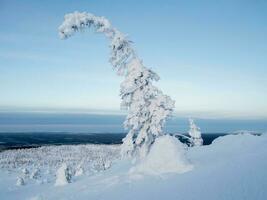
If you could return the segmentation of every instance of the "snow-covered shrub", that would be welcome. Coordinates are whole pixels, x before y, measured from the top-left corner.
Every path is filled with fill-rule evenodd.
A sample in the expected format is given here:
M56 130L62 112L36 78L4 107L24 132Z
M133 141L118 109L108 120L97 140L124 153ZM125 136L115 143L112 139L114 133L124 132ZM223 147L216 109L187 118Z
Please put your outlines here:
M80 176L84 174L84 171L82 167L80 167L76 169L74 176Z
M21 177L17 177L16 185L19 186L25 185L25 182L23 178Z
M56 179L55 186L62 186L67 184L70 183L71 179L71 175L70 170L66 163L63 163L59 169L57 171L56 175Z
M110 168L112 164L112 162L108 160L108 162L107 160L104 164L104 168L105 170Z
M154 86L151 82L159 80L159 76L150 69L144 66L141 59L139 59L131 45L131 41L123 34L115 28L111 26L111 24L106 18L95 16L89 13L83 12L84 13L75 12L65 15L63 24L59 28L59 34L61 38L68 38L76 32L85 29L83 28L93 27L96 31L104 34L110 41L110 62L120 75L124 76L125 78L120 87L120 93L122 100L121 107L128 110L128 114L124 123L124 127L129 131L127 135L123 140L123 144L121 150L122 156L137 155L145 157L156 138L163 135L163 126L167 117L171 116L174 106L174 101L168 96L163 94L161 90Z
M84 171L82 165L84 163L80 162L82 163L79 163L75 169L74 174L74 176L80 176L84 174Z
M22 171L22 172L24 175L28 175L29 174L29 170L27 168L23 168Z
M40 176L40 170L38 169L34 169L30 175L30 178L33 179L38 179Z
M199 146L203 145L203 140L201 136L201 132L200 129L195 123L193 119L189 119L190 128L188 132L190 137L191 137L192 145L193 146Z
M186 156L186 150L187 146L179 141L178 139L173 136L167 135L163 135L165 136L158 137L152 147L150 151L144 160L133 167L130 171L131 174L139 173L146 174L150 174L154 175L168 173L183 173L191 170L193 167L187 159Z

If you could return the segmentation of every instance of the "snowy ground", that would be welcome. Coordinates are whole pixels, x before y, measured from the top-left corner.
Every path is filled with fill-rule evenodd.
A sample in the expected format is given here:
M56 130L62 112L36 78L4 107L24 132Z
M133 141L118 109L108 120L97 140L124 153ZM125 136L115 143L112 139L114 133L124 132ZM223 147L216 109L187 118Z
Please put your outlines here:
M45 147L33 149L14 151L7 151L0 153L0 199L46 199L44 200L53 199L94 199L111 199L118 200L123 199L132 200L141 199L192 200L196 199L215 200L226 200L230 199L237 200L245 199L252 200L267 200L267 135L255 136L248 134L242 134L240 135L231 135L218 138L211 145L205 146L188 148L185 152L190 164L193 168L182 173L168 173L159 175L136 172L129 172L132 164L127 161L123 161L119 160L119 146L113 146L81 145L75 146ZM71 166L73 172L82 165L84 169L84 174L80 176L76 176L72 178L72 182L64 186L54 186L55 182L55 172L62 162L66 163ZM26 185L21 186L16 186L17 176L24 176ZM40 171L40 177L31 179L30 175L37 167ZM25 167L29 172L25 176Z

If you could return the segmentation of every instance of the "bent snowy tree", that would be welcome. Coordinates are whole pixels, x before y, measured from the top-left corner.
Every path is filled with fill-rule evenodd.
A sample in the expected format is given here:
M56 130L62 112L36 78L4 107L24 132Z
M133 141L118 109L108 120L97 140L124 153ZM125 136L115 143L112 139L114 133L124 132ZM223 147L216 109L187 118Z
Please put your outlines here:
M171 114L174 108L174 101L168 96L163 94L161 90L160 90L151 83L159 80L159 76L150 69L144 66L142 62L137 56L131 45L131 41L123 34L115 28L111 26L111 24L106 18L95 16L92 14L84 12L75 12L65 15L63 24L59 28L59 34L62 39L68 38L78 31L88 28L93 28L96 32L103 33L110 41L109 47L111 48L109 60L118 74L125 77L124 81L120 84L120 95L122 99L121 107L128 110L128 114L124 123L124 127L128 130L128 134L123 140L122 149L121 147L122 156L132 156L134 155L142 157L146 156L151 146L157 137L163 135L163 127L166 120Z

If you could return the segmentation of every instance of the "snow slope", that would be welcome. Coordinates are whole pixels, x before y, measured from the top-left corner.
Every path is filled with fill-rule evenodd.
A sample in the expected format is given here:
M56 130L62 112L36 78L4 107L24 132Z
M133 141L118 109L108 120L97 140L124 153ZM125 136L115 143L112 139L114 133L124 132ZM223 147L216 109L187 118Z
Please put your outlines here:
M267 199L267 135L255 136L248 134L240 134L238 135L230 135L217 138L211 145L189 148L186 153L187 158L193 167L193 169L184 173L170 173L154 175L135 173L137 174L129 173L132 163L125 161L118 161L111 166L108 170L104 170L92 175L85 175L77 177L70 183L64 186L58 187L54 187L54 182L50 182L41 184L29 183L23 186L16 186L16 175L13 171L7 172L7 170L2 168L0 172L0 199L66 199L73 199L77 200L84 199L112 199L116 200L125 199L129 200L144 199L188 200L202 199L209 200L238 200L242 199L255 200L263 200Z

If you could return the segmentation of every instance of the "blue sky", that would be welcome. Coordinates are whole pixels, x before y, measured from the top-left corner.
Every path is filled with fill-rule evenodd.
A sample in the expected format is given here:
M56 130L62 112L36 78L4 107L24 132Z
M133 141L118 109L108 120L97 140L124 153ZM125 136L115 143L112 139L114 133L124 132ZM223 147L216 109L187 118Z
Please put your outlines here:
M68 40L59 40L57 33L57 27L62 23L64 14L75 11L85 11L107 17L115 27L127 34L134 42L134 46L146 66L150 67L160 75L161 79L157 84L164 92L176 100L176 112L178 116L239 118L267 118L267 14L267 2L262 0L248 1L211 1L172 1L168 0L144 1L107 0L69 1L42 1L26 0L22 1L0 0L0 110L10 111L29 110L49 110L64 111L68 110L85 111L89 110L118 111L120 102L119 93L119 85L122 79L116 75L108 61L108 41L101 35L88 31L76 35Z

